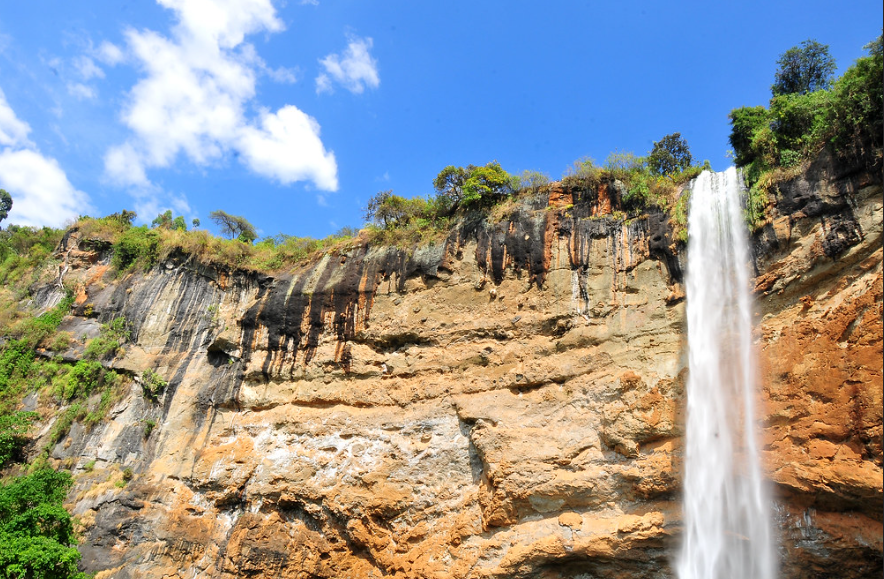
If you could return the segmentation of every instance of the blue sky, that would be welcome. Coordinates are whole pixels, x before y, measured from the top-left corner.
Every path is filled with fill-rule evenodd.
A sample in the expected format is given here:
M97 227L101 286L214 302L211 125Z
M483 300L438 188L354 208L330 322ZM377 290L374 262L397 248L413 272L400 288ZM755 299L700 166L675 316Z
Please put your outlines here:
M80 1L0 2L0 184L15 200L8 223L60 226L83 212L96 216L133 208L144 223L168 208L213 230L207 214L218 208L250 219L262 235L287 234L323 237L343 226L362 225L362 208L371 195L386 188L404 196L432 193L432 178L446 165L484 164L495 159L508 171L538 170L558 179L576 159L587 156L602 162L614 149L644 154L665 134L680 131L698 160L708 159L717 170L727 167L728 112L737 106L767 104L778 55L809 37L829 45L841 72L863 53L862 46L880 34L883 17L880 1L686 2L474 2L238 0Z

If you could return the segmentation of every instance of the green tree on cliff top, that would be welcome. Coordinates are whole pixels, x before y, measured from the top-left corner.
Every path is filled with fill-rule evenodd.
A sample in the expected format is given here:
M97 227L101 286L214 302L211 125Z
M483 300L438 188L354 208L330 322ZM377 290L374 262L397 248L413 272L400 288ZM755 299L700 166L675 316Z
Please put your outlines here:
M804 94L830 88L836 68L835 60L829 53L829 47L809 39L783 53L777 62L778 68L775 75L775 81L771 88L774 96L789 94Z

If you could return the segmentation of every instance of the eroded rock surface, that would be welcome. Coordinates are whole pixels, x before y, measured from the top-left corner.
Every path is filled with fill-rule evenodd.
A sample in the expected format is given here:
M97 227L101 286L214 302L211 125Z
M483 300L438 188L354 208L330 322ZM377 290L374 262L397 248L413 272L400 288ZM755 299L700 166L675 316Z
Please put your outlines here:
M79 313L88 305L102 322L123 314L133 327L133 342L113 365L136 375L150 367L170 382L156 403L142 396L138 385L112 410L111 419L88 431L78 427L52 451L54 459L72 461L78 482L69 498L83 525L83 565L100 578L174 577L363 578L669 577L678 539L686 354L682 273L665 216L656 214L624 223L609 214L620 204L615 183L587 193L554 186L499 223L465 222L444 242L412 253L388 248L361 247L276 276L219 271L179 256L146 273L107 278L107 256L72 235L64 241L66 279L79 281ZM756 239L762 427L765 471L774 485L784 577L878 576L882 551L882 344L881 184L867 174L839 176L823 170L783 189L780 212ZM136 474L122 489L114 484L125 467ZM82 316L66 319L66 327L84 333ZM145 438L143 421L155 420L158 426ZM834 226L849 211L850 227Z

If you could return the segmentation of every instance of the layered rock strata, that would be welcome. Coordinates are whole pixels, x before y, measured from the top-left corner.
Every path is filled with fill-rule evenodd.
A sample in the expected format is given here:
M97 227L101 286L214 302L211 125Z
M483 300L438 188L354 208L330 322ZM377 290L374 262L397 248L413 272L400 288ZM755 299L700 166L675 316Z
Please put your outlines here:
M83 526L83 565L99 578L184 577L364 578L669 577L681 527L679 503L686 361L684 308L679 255L663 213L626 221L611 214L620 208L616 182L586 192L556 184L530 198L500 222L466 221L439 243L413 251L360 245L276 276L218 270L181 255L147 272L109 278L108 257L72 232L63 242L64 280L79 285L78 311L62 327L83 339L96 335L99 323L121 315L131 324L132 342L111 365L137 379L107 421L88 430L76 423L51 456L72 466L78 481L69 499ZM756 237L756 255L764 469L774 486L784 577L878 576L882 553L882 266L882 189L878 173L836 174L835 163L824 157L803 176L780 187L771 221ZM156 402L142 395L137 377L148 367L169 381ZM61 290L38 291L39 305L50 306ZM135 475L122 489L114 483L128 467ZM52 428L49 408L43 434ZM157 422L146 438L144 423Z

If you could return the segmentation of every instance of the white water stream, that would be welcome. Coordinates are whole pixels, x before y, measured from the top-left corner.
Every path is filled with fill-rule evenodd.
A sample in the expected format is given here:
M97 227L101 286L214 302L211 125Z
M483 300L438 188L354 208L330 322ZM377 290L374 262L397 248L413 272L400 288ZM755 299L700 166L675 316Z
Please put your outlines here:
M684 497L684 537L677 569L679 579L772 579L776 576L775 552L769 514L770 504L763 487L754 428L755 368L752 350L752 303L750 294L749 255L740 202L744 184L734 168L721 173L703 172L694 183L690 208L687 277L686 283L689 359Z

